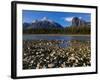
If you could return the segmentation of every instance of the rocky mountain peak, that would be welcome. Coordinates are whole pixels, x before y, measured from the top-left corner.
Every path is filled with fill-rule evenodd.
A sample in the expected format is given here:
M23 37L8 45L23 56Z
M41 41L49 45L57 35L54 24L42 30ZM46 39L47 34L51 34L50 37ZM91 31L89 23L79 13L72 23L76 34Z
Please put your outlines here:
M62 29L63 27L58 23L52 20L47 18L48 17L43 17L42 19L38 20L33 20L31 24L29 25L31 26L28 25L27 29ZM24 26L23 25L23 27L24 27Z

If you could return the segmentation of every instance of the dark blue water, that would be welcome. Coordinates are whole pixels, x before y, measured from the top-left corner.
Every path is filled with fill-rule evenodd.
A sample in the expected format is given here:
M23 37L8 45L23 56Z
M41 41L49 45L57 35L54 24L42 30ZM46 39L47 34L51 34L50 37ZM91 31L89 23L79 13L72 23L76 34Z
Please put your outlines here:
M77 36L62 35L23 35L23 40L67 40L65 41L74 40L81 40L85 41L83 40L89 41L90 40L90 36L82 36L84 35L80 36L79 35Z

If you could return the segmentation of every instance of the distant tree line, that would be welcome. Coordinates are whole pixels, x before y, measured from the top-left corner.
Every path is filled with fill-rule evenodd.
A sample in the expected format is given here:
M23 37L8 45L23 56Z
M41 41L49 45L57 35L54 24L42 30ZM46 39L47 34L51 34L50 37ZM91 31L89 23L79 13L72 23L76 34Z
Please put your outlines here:
M66 27L65 29L65 33L68 34L90 34L91 30L91 27L89 26L77 26L79 27L75 26L73 27Z
M25 34L90 34L91 30L91 27L89 26L69 26L71 27L67 27L62 29L24 29L23 32Z

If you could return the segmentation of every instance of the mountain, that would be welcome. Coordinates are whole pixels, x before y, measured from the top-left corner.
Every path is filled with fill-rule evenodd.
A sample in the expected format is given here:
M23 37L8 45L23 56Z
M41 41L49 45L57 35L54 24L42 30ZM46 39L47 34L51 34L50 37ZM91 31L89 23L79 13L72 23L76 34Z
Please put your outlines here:
M62 26L58 23L45 17L43 19L39 20L35 20L31 23L23 23L24 30L25 29L63 29L63 26Z
M23 29L27 29L30 25L31 27L31 23L23 23Z
M73 17L72 22L72 26L90 26L90 22L86 22L86 21L82 19L77 17Z

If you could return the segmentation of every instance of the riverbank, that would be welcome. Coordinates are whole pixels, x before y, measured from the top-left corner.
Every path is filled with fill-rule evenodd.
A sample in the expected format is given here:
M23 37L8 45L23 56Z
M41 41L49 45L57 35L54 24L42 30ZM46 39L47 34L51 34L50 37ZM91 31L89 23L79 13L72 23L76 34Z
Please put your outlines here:
M25 35L31 35L44 36L92 36L89 34L22 34Z
M90 41L79 41L75 40L71 41L66 41L69 45L68 47L64 47L64 48L60 46L57 46L61 43L63 43L63 41L59 40L26 40L28 41L23 41L23 69L36 69L51 68L57 68L72 67L81 67L85 66L83 67L90 66L91 64L90 62L91 58L91 54Z

